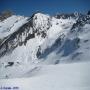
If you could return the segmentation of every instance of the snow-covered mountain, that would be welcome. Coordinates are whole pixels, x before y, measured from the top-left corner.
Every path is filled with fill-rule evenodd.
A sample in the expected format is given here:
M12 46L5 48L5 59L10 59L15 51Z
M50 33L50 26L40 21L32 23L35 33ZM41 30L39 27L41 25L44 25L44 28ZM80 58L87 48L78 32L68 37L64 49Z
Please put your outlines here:
M24 76L22 75L30 70L31 70L39 65L55 64L66 63L76 62L85 61L89 61L90 55L90 15L85 15L78 13L68 14L59 14L55 16L51 16L46 14L40 13L39 12L34 14L30 17L27 17L15 15L13 15L9 17L3 21L0 21L0 78L6 78L19 77Z

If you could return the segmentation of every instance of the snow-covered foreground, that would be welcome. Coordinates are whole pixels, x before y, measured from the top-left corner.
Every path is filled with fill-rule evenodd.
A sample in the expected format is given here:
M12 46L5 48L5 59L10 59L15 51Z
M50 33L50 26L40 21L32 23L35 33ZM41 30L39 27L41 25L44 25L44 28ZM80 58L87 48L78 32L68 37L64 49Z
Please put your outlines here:
M25 78L9 79L1 79L0 82L0 88L1 86L4 87L19 87L18 90L90 90L90 71L89 73L90 69L90 62L79 62L81 63L66 64L50 65L36 66L38 67L34 69L34 72L31 72L31 71L25 74L27 75L24 76L29 76L29 78Z

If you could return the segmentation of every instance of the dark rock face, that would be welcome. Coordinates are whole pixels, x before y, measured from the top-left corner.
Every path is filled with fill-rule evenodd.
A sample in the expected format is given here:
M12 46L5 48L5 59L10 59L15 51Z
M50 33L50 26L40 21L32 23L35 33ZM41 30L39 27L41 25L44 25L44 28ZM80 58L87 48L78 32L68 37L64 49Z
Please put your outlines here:
M87 14L88 15L90 15L90 9Z
M71 29L71 32L80 32L81 31L83 26L86 24L90 24L90 16L86 15L80 15L75 24L74 23Z
M75 18L75 19L81 14L77 12L74 13L68 14L64 13L60 14L57 14L55 17L58 19L62 18L63 19L71 18Z
M8 64L4 67L6 68L14 65L14 62L8 62Z
M9 10L7 10L5 11L0 13L0 20L2 21L7 18L13 15L13 12Z

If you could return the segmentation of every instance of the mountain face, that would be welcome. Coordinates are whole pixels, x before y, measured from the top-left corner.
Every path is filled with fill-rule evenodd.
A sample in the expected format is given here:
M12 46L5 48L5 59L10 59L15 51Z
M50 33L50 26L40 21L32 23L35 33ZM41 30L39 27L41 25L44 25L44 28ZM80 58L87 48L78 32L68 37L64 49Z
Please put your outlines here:
M89 14L85 15L77 13L71 14L59 14L55 16L50 16L45 14L39 13L35 13L30 17L26 17L15 15L13 15L2 21L0 21L0 67L5 68L9 67L9 66L25 64L33 65L34 64L54 64L65 63L74 62L85 61L89 61L90 55L90 16Z

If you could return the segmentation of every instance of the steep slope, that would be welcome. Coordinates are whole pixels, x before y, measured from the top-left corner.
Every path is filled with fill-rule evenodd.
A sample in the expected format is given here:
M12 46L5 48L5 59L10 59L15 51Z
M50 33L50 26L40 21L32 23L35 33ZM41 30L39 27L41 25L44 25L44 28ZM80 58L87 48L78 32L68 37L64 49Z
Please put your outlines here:
M1 22L0 23L0 39L2 39L6 37L14 32L20 28L18 27L21 27L25 22L26 24L27 18L23 17L24 16L20 16L12 15L12 16L8 18Z
M53 17L51 18L50 16L38 13L39 14L35 14L30 22L26 23L20 28L19 29L19 30L15 32L10 36L8 37L10 38L6 39L6 44L4 41L4 44L2 46L6 45L6 50L7 48L6 53L8 54L7 52L11 50L12 50L13 45L14 43L16 47L17 46L19 42L19 46L11 53L12 54L6 55L1 59L5 59L1 61L3 61L6 59L15 61L18 60L22 62L22 61L26 61L25 62L29 60L34 61L36 59L37 62L38 60L38 58L42 57L43 54L45 50L45 49L50 47L55 43L56 39L60 38L60 39L67 35L67 34L71 28L73 24L74 22L75 24L75 20L71 19L70 20L66 19L65 20L61 19L57 19ZM29 35L29 31L31 36L31 34L34 34L35 38L34 36L31 40L30 38L28 39ZM40 50L41 47L41 49L43 53L42 53L38 50ZM26 40L27 38L28 40L28 41L27 43ZM56 24L58 23L59 25ZM11 43L11 48L10 46ZM39 54L41 53L42 55ZM17 58L12 58L15 57ZM26 36L25 34L26 32ZM22 53L21 51L22 49ZM30 25L27 25L28 24ZM1 53L2 55L2 52Z
M67 63L83 61L89 61L90 55L90 15L84 15L80 14L74 15L63 15L63 18L62 15L53 17L40 13L35 13L30 17L12 16L8 18L2 22L0 22L1 24L0 30L1 29L0 33L2 41L0 45L0 74L0 78L6 78L19 77L23 76L23 73L25 73L35 68L35 67L39 67L37 65L57 64L62 63ZM11 21L10 22L10 23L7 22ZM27 67L28 65L28 69Z

